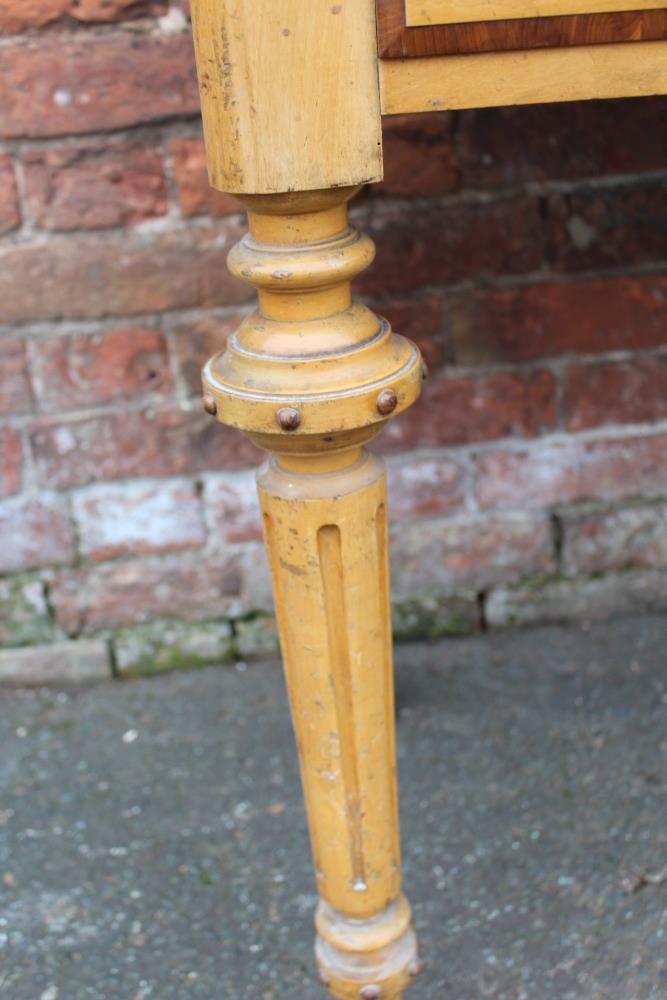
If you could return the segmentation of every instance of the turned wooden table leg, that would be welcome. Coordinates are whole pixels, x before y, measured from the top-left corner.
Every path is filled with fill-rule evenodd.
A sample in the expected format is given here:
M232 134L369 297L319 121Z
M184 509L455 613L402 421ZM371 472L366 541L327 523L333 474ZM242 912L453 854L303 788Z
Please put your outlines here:
M215 188L236 194L249 210L249 234L229 255L230 270L259 289L259 307L204 370L204 407L224 422L240 429L272 456L259 475L259 488L288 688L299 753L319 896L316 953L322 983L340 1000L396 1000L420 968L408 904L401 892L395 768L385 489L383 463L363 449L390 417L407 407L419 393L422 371L418 350L365 307L351 303L350 280L373 260L373 244L348 226L347 202L360 184L382 179L381 129L374 0L308 0L190 0L210 179Z
M316 954L321 980L334 996L348 1000L397 999L420 967L408 904L401 892L395 761L385 479L383 462L363 448L391 416L408 406L418 394L423 370L417 349L366 308L351 302L349 280L372 259L373 244L348 226L346 204L351 188L327 191L248 198L250 233L230 254L231 271L259 287L259 307L204 370L205 405L222 420L238 427L273 455L259 472L258 483L288 689L299 754L319 897Z

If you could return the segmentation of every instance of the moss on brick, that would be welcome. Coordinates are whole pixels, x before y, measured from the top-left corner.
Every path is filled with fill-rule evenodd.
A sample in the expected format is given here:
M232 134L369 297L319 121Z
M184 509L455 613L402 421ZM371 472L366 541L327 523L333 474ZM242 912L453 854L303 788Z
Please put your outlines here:
M280 653L279 641L274 617L258 614L235 622L235 637L238 656L243 659L257 659L274 657Z
M120 629L113 634L112 645L116 672L121 676L144 676L182 669L189 669L213 663L227 662L236 658L236 647L231 626L226 622L187 623L171 621L159 621L130 628Z
M53 638L53 626L46 599L43 582L34 576L22 575L0 581L0 646L18 646L35 645L47 642Z
M457 595L451 596L423 595L418 597L398 599L393 602L392 615L394 638L398 641L407 641L423 639L432 639L470 634L478 629L479 621L477 602L475 595Z

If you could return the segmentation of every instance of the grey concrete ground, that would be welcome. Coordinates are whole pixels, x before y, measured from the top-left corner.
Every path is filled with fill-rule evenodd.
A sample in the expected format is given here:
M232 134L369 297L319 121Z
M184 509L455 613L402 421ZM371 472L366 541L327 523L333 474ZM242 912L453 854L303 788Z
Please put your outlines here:
M324 996L311 972L311 914L315 900L293 747L280 675L274 663L247 669L212 668L142 681L102 685L79 692L3 692L0 719L0 999L5 1000L169 1000L233 998L311 1000ZM587 630L551 628L400 648L397 654L398 738L406 880L428 969L409 995L416 1000L656 1000L667 997L667 880L667 775L667 618L628 620Z

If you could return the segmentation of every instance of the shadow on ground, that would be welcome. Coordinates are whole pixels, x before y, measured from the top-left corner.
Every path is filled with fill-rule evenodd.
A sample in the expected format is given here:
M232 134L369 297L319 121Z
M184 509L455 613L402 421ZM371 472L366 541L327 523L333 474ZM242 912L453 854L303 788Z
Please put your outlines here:
M213 668L148 680L102 685L82 692L32 691L3 692L0 722L0 999L5 1000L220 1000L316 1000L326 994L312 981L311 946L314 895L296 763L280 673L275 663L238 671ZM428 968L409 994L415 1000L658 1000L667 997L667 881L658 885L667 862L667 619L651 617L582 629L549 628L403 648L397 651L398 743L406 885Z

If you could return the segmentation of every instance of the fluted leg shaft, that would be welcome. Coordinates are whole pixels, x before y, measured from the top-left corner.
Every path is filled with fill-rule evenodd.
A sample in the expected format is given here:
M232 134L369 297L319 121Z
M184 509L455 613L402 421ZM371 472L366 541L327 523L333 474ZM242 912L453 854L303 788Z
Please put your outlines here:
M415 969L415 944L408 905L400 893L400 860L395 769L392 670L387 552L385 477L382 461L357 447L334 457L271 460L259 474L259 491L294 726L298 745L320 904L317 915L317 958L321 979L337 997L358 998L364 986L371 997L378 988L385 997L396 997Z

